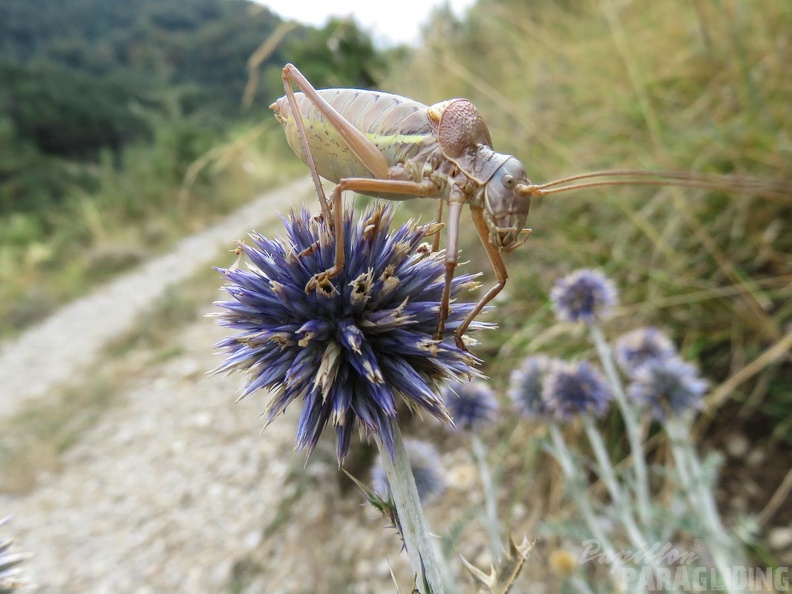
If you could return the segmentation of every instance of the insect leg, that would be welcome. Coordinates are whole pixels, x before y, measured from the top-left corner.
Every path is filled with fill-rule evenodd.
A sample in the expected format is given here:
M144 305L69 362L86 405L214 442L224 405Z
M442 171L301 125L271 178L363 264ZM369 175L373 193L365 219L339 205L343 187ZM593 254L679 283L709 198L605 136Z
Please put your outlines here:
M435 222L439 225L443 224L442 223L443 205L444 203L442 199L439 199L437 213ZM439 229L435 236L432 247L432 251L435 252L439 251L440 243L440 231Z
M449 315L450 299L450 293L454 272L457 265L458 253L458 233L460 217L464 202L453 199L453 194L449 201L449 211L446 252L445 261L446 270L444 286L441 301L438 322L434 337L435 340L442 340L445 329L445 322ZM463 344L460 348L467 350Z
M344 260L344 250L342 194L346 190L369 193L402 194L406 196L423 197L434 195L438 190L436 184L429 179L418 182L395 180L384 180L365 178L346 178L340 180L333 193L331 199L334 219L335 247L334 263L331 268L312 277L307 284L305 290L309 292L314 289L324 287L328 280L338 275L343 268Z
M472 321L481 311L505 286L508 275L506 267L499 250L494 247L489 240L489 231L480 209L471 208L471 213L474 224L496 275L497 284L488 290L458 328L455 334L455 340L458 347L464 348L462 337Z
M294 65L286 64L283 69L282 77L284 85L288 87L287 94L293 96L290 83L294 83L336 129L352 151L373 175L376 178L386 180L389 176L389 164L386 158L378 148L359 130L347 120L324 99L317 92L310 83ZM290 104L293 110L295 110L289 98Z
M282 79L286 97L295 120L301 143L306 159L320 203L323 219L331 224L331 217L327 200L315 162L313 155L310 149L304 124L290 81L286 74L286 69L284 68Z

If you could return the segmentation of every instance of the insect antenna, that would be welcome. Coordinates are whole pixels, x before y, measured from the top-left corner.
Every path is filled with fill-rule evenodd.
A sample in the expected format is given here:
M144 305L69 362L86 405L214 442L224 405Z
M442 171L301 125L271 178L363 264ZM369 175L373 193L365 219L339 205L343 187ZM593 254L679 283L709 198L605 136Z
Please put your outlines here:
M540 185L528 185L522 184L516 189L519 193L537 196L541 196L569 191L595 187L626 185L670 186L760 194L792 201L792 183L785 180L742 177L738 176L694 174L686 172L630 170L606 170L574 175ZM617 178L598 181L581 181L602 177Z

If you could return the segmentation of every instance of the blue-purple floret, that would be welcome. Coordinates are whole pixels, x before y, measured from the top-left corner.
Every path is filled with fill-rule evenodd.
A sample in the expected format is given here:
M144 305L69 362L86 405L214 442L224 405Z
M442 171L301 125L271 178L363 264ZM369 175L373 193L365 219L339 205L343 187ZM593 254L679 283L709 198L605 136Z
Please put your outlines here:
M450 413L456 428L465 431L475 431L495 421L498 409L498 403L492 390L487 384L481 381L474 381L455 388L447 388L444 392L446 406Z
M584 361L576 362L559 362L553 365L552 369L545 379L543 386L544 400L548 411L557 421L567 421L579 415L601 416L608 410L612 397L611 389L600 372Z
M242 397L261 389L271 390L271 398L265 413L267 425L296 398L304 400L297 433L297 447L310 455L328 423L336 429L338 460L346 456L354 427L366 434L377 434L392 454L392 425L397 415L397 398L401 398L414 410L423 410L443 421L450 421L440 390L450 381L464 382L480 375L474 368L478 360L454 344L453 334L475 303L452 303L443 341L434 341L445 270L443 252L432 253L422 242L429 227L408 223L388 233L393 211L390 205L373 205L353 225L351 208L344 214L345 266L338 276L306 294L305 287L311 278L333 266L335 238L305 209L283 218L288 240L270 240L256 233L251 235L254 245L239 244L251 263L249 269L222 269L231 300L215 303L225 310L219 314L221 325L240 331L217 345L229 355L216 372L247 371L248 378ZM452 300L464 289L474 286L475 275L459 275L452 281ZM474 321L469 331L490 326Z
M599 271L588 269L580 269L558 280L551 291L550 296L553 308L559 320L567 322L583 322L589 324L607 318L612 309L618 302L618 293L612 281Z
M702 399L708 388L708 382L701 378L697 368L678 357L650 360L636 371L632 382L627 389L627 395L641 406L646 408L653 419L658 420L683 415L686 411L702 408Z
M560 364L559 360L540 355L534 355L526 358L522 363L520 367L512 371L510 377L509 395L518 413L523 417L537 420L547 418L549 414L543 388L545 380L556 364Z
M617 362L622 370L629 376L633 376L643 365L652 360L659 359L667 359L677 354L676 348L670 339L661 331L652 327L644 327L629 332L623 335L616 341L615 354Z

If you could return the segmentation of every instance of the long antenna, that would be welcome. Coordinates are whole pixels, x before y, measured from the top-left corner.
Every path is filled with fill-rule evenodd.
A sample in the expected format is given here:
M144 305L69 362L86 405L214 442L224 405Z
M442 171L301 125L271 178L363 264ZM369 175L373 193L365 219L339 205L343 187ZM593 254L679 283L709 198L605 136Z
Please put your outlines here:
M570 176L540 185L521 185L518 191L525 194L539 196L595 187L625 185L670 186L760 194L792 201L792 182L779 179L752 178L739 176L695 174L686 172L629 170L605 170ZM582 183L570 183L588 179L602 177L626 178Z

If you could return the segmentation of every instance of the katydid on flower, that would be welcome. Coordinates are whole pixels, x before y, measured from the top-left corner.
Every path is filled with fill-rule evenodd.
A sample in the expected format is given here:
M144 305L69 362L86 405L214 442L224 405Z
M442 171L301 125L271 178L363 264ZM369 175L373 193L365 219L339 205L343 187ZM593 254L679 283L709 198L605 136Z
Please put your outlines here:
M283 67L284 96L270 106L285 130L290 146L309 167L320 202L323 218L336 237L333 266L309 280L305 291L335 291L331 281L344 267L344 240L342 232L342 193L346 191L397 201L419 198L438 199L437 223L442 223L443 203L448 203L448 221L446 227L445 282L434 339L441 340L448 315L452 280L458 259L459 223L463 206L468 205L474 225L496 275L496 284L485 293L454 334L457 347L466 348L462 339L473 318L503 289L509 276L502 255L524 244L532 230L525 228L532 197L606 185L665 185L758 193L785 198L792 196L790 184L784 181L663 171L614 170L585 173L538 185L530 183L523 165L516 157L494 151L488 127L476 107L468 99L456 98L428 106L407 98L385 92L345 88L316 90L293 64ZM328 203L321 182L321 177L337 184ZM435 252L439 247L439 234L434 243ZM294 93L293 84L302 92Z

